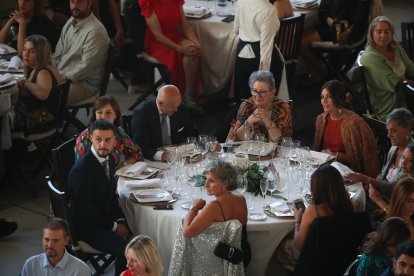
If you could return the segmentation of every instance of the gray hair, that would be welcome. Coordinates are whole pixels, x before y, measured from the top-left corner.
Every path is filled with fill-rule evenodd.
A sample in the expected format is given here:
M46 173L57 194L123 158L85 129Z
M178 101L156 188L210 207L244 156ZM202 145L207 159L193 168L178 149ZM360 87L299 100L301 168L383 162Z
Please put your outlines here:
M392 121L396 122L398 126L403 127L408 127L412 128L413 127L414 119L412 114L408 109L404 108L398 108L396 109L395 109L390 113L386 116L386 124L387 124Z
M275 81L272 72L268 71L259 70L252 73L249 79L249 84L250 88L252 88L255 82L259 81L260 82L265 82L269 85L269 89L271 89L275 88Z
M227 190L230 191L237 189L237 178L238 174L237 171L234 166L233 166L229 163L222 160L217 160L212 163L211 167L207 170L207 173L213 173L223 182L227 182Z
M386 22L389 26L391 30L392 34L392 39L390 43L387 47L391 50L393 51L397 48L397 43L394 36L395 32L395 27L391 20L388 17L384 16L379 16L375 18L374 18L371 23L368 30L368 36L367 41L368 39L368 44L372 47L377 47L373 38L373 34L374 30L379 23L382 22Z

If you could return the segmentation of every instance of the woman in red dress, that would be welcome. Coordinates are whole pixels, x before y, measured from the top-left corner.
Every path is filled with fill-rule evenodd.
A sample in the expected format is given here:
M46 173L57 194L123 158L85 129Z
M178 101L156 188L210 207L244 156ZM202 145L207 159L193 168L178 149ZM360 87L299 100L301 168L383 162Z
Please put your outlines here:
M147 53L168 67L171 73L171 82L179 88L181 92L185 92L186 97L188 101L194 101L198 71L199 59L201 52L201 48L198 40L184 14L183 7L184 0L139 0L139 5L141 9L141 13L145 18L148 28L145 34L144 48Z

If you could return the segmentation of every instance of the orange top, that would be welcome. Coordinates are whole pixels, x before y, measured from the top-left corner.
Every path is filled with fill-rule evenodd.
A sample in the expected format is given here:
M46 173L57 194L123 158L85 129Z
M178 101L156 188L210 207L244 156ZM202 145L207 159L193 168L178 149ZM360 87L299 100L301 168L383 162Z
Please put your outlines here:
M342 119L338 120L332 120L329 115L327 116L326 117L326 124L323 135L323 149L325 150L329 149L331 151L335 153L340 152L345 152L345 148L342 140L341 129Z

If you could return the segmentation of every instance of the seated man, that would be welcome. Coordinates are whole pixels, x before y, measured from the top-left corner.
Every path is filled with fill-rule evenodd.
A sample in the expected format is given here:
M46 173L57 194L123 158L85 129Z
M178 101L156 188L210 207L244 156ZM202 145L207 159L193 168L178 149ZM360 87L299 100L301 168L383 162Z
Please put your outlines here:
M397 247L395 251L395 255L393 259L393 265L384 271L380 276L414 276L414 241L407 241L402 243Z
M23 276L30 275L62 275L85 276L91 275L89 268L83 261L71 255L66 251L65 246L67 246L70 240L69 224L65 220L58 218L53 218L48 221L43 233L43 245L44 253L30 257L24 264L21 275Z
M57 67L61 74L72 80L69 91L68 106L69 106L95 95L98 90L102 80L109 42L109 38L105 28L99 20L95 17L91 11L91 6L94 0L70 0L70 5L72 16L63 27L60 38L56 46L56 50L53 57Z
M143 102L134 109L133 115L131 123L132 134L134 142L140 146L143 152L145 158L161 161L167 161L169 152L156 150L157 148L174 144L179 144L185 142L185 137L198 136L198 131L190 119L184 107L181 103L181 94L177 87L173 85L164 85L158 92L157 98L149 100Z
M130 233L115 193L116 188L115 171L115 163L113 157L110 153L113 149L115 141L115 129L112 123L104 119L101 119L94 122L90 127L90 131L92 134L92 146L90 150L76 162L71 171L68 178L68 184L71 206L70 210L72 230L77 239L86 242L98 250L109 253L116 256L116 275L118 275L125 269L126 263L124 252Z

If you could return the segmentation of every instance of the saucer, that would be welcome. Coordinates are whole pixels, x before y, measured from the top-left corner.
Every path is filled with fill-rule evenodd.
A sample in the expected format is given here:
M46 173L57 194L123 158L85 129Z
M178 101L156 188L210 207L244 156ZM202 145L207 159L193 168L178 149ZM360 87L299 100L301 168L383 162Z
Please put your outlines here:
M262 213L251 213L248 215L248 219L250 220L257 221L262 221L266 219L266 214Z

